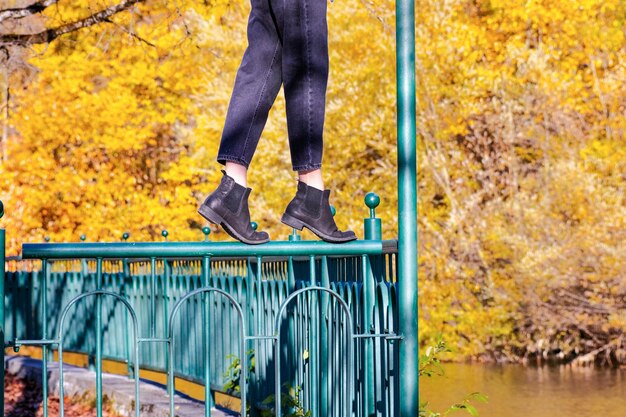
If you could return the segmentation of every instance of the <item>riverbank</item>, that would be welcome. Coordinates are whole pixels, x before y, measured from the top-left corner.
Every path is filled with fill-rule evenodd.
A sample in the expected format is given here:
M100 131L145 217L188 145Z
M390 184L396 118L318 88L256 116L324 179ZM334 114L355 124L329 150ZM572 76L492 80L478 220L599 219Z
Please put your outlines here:
M444 376L420 379L420 398L429 401L431 410L440 411L459 401L472 392L480 392L488 397L488 403L473 403L479 411L480 417L557 417L566 416L589 417L623 417L626 406L626 369L615 369L591 367L559 366L544 366L540 367L516 365L461 364L443 363Z

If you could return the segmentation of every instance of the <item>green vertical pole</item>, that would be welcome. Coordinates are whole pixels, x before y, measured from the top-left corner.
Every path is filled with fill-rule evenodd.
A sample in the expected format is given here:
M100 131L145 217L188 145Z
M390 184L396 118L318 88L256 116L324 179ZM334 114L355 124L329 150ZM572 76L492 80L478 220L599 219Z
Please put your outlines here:
M42 339L48 339L47 313L47 285L49 270L48 259L42 259L42 275L40 291L42 326ZM48 367L48 346L43 344L42 349L42 400L43 416L48 417Z
M256 316L255 335L259 336L263 334L263 316L262 299L263 295L262 280L262 257L258 256L256 258L256 281L257 295L255 308ZM259 391L262 391L261 384L265 383L265 373L266 359L267 359L265 342L256 341L255 350L255 371L256 383Z
M96 299L96 376L96 413L97 417L102 417L102 340L102 294L97 294ZM97 258L96 281L96 289L101 290L103 285L102 278L102 258Z
M255 297L259 295L255 291L255 273L252 267L251 258L247 258L246 265L246 289L244 293L245 295L245 314L247 326L247 335L254 335L255 319L253 315L253 302L255 302ZM248 394L249 398L250 416L256 416L256 402L258 389L256 377L256 373L249 376ZM254 350L255 346L253 340L248 340L244 354L247 356L249 351ZM242 367L241 375L244 377L244 371ZM241 360L243 364L243 358Z
M320 342L321 348L320 369L321 373L320 378L320 414L324 416L330 415L329 395L328 360L329 354L328 331L332 317L328 310L330 301L328 293L323 292L321 296L321 338ZM321 258L321 286L327 288L331 288L328 269L328 261L326 255Z
M124 258L122 261L123 265L123 275L122 294L125 298L130 299L130 295L127 291L127 282L129 282L130 272L130 267L128 263L128 258ZM127 363L127 372L130 378L133 374L133 370L134 368L131 364L131 352L130 345L131 341L129 337L125 337L125 344ZM125 328L128 335L129 327L129 314L128 309L124 308L124 312ZM128 237L128 233L124 233L124 241L126 241ZM130 290L132 292L132 285Z
M364 416L369 417L375 415L374 378L373 340L369 338L362 339L364 358L364 372L363 395ZM371 332L372 322L372 313L374 305L375 289L375 284L370 261L367 255L362 255L363 298L362 315L362 333L366 334Z
M289 366L288 367L288 385L292 387L296 386L297 375L297 371L296 371L300 361L297 360L296 345L297 341L296 326L296 314L297 308L292 308L288 313L288 343L286 348L287 350L285 357ZM289 257L288 260L287 291L285 295L285 298L292 294L296 289L296 283L293 260L293 257ZM289 237L296 235L294 228L294 233ZM276 343L281 343L279 339ZM274 376L279 378L279 375ZM293 240L298 240L294 238Z
M151 260L151 273L150 296L150 336L155 339L156 335L156 258L152 257Z
M312 417L320 417L319 408L319 347L319 337L318 298L316 292L311 292L309 301L310 321L309 346L309 371L310 393L310 409ZM310 254L309 258L310 280L310 285L313 286L317 285L315 262L315 256Z
M374 274L374 268L380 271L382 262L382 256L369 256L363 255L362 260L363 282L363 319L362 317L363 328L362 333L367 333L372 330L375 299L375 294L376 280ZM374 364L374 342L370 337L362 340L364 356L364 388L363 392L365 416L370 416L375 414L375 401ZM364 220L364 240L382 240L382 223L381 219L376 217L375 209L380 203L380 197L376 194L370 191L365 197L364 201L370 212L370 217ZM376 329L375 333L380 333L383 329Z
M162 259L164 269L161 290L162 297L163 301L162 303L163 309L162 308L163 320L162 337L167 337L167 325L169 316L168 311L169 289L170 284L171 280L171 265L169 259ZM165 369L169 369L167 350L166 346L164 346L165 360Z
M149 297L150 309L149 315L150 337L156 338L156 288L157 284L156 271L156 257L150 257L150 293ZM153 344L148 344L149 354L148 354L151 361L157 361L158 347ZM167 231L163 230L162 234L167 241Z
M398 255L398 286L399 332L404 338L399 346L400 373L399 388L399 417L417 416L419 400L418 377L417 302L417 203L416 170L416 111L415 88L415 0L396 0L397 104L398 184L398 210L399 232Z
M211 376L210 372L211 366L211 351L210 346L211 342L210 325L210 296L208 292L203 292L203 326L205 365L204 372L205 384L204 388L205 398L205 417L211 417L212 408L213 406L210 386ZM206 288L210 286L210 257L205 255L202 259L202 286Z
M3 394L0 397L0 409L4 411L4 376L5 372L4 361L5 326L5 252L5 230L0 228L0 299L3 305L0 311L0 343L3 348L2 359L2 374L0 380L0 390ZM3 204L0 200L0 219L3 215Z

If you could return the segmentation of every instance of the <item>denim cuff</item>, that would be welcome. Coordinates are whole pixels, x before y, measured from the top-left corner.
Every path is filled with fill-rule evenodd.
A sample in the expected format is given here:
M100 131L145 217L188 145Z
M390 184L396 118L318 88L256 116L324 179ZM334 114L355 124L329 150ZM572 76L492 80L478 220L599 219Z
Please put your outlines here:
M218 155L217 160L217 162L225 166L226 162L235 162L242 165L246 167L246 169L249 168L250 162L243 160L242 158L228 155Z
M314 164L309 164L296 166L292 166L293 171L308 171L313 170L320 169L322 165L321 163L318 163Z

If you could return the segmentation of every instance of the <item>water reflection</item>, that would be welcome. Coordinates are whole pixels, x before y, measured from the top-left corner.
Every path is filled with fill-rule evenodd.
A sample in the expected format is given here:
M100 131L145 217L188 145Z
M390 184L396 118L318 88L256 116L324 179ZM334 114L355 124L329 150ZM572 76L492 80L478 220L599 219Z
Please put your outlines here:
M446 374L442 377L424 378L420 379L420 390L422 398L429 401L433 410L442 412L448 406L474 391L479 391L489 397L489 404L476 403L481 417L597 417L626 417L626 370L562 367L525 367L514 365L495 366L485 365L445 364L444 369Z

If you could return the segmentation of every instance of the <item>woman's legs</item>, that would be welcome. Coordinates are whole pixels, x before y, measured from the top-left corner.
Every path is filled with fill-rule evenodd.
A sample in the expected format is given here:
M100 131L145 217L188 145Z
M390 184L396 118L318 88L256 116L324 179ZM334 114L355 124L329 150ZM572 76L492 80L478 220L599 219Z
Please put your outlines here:
M238 71L227 114L217 159L221 163L234 162L247 168L253 156L270 110L282 83L284 84L289 142L293 169L300 172L310 172L320 169L322 162L326 91L329 67L328 50L328 34L326 16L326 0L251 0L252 8L248 23L248 45ZM316 183L323 186L320 172ZM308 181L309 176L305 174L303 180Z
M285 2L284 19L284 42L282 62L282 71L286 103L288 132L293 170L298 171L299 179L296 195L287 207L280 221L297 229L307 228L323 240L335 243L345 242L356 239L356 235L351 231L340 231L337 227L332 214L329 201L330 190L325 189L321 170L323 150L323 131L325 115L326 93L329 68L327 19L326 21L327 0L290 0Z
M244 243L255 244L267 242L269 238L267 233L254 231L251 226L248 199L251 189L247 187L247 169L251 161L267 119L268 114L282 83L281 67L282 55L282 45L275 22L275 17L269 0L251 0L252 7L248 22L248 45L238 71L227 114L217 158L219 162L225 165L224 175L217 189L207 197L198 210L203 217L212 222L221 225L228 234Z
M247 33L248 39L248 45L239 67L230 101L217 158L219 163L234 162L247 168L252 159L262 132L267 120L270 109L280 89L282 82L282 42L275 19L282 13L273 9L270 0L251 0L252 7L248 21Z
M286 114L293 171L301 172L313 171L321 168L323 149L323 132L325 113L327 83L329 70L328 45L328 33L326 16L327 8L327 0L290 0L285 2L283 33L282 72L286 105Z
M253 231L249 225L250 218L246 199L251 191L247 186L247 170L255 151L269 112L282 83L285 91L287 119L292 168L299 173L298 193L288 206L282 219L285 224L302 229L305 225L322 239L333 242L344 242L357 238L352 231L339 231L332 217L329 202L330 190L325 190L321 169L323 146L323 131L328 70L328 36L326 18L326 0L251 0L252 9L248 23L248 46L237 74L218 153L217 161L227 166L219 188L207 198L199 210L204 217L215 223L221 224L230 235L246 243L261 243L268 240L267 234Z

